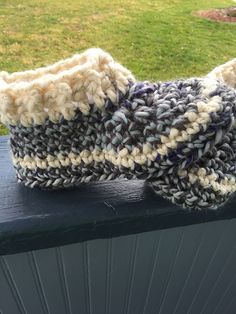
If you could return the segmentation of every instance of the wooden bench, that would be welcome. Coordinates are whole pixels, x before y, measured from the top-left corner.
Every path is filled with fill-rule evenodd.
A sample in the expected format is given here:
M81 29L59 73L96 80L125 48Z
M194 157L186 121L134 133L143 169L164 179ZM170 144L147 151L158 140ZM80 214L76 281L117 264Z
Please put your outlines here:
M0 137L0 144L0 313L5 314L27 313L32 314L44 313L59 314L69 313L82 314L116 314L127 313L132 314L173 313L210 314L214 313L225 314L236 314L236 198L232 199L222 208L217 211L188 212L157 196L141 181L119 181L84 184L77 188L60 191L45 191L27 188L17 183L9 152L8 137Z

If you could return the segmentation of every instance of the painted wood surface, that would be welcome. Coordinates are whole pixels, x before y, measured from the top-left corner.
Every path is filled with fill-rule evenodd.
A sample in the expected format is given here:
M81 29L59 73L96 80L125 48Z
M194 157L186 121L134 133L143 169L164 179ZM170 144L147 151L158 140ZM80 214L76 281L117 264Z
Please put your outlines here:
M184 314L236 314L235 292L236 288L236 219L231 219L174 228L159 230L107 239L97 239L75 244L5 256L0 257L0 313L5 314L41 314L45 313L56 314Z
M0 255L58 246L98 238L108 238L154 230L199 223L213 220L230 219L236 216L236 198L232 199L227 205L216 211L190 212L174 205L153 193L144 181L127 181L123 180L82 184L76 188L58 191L45 191L37 189L30 189L17 183L10 157L8 141L8 137L0 137Z

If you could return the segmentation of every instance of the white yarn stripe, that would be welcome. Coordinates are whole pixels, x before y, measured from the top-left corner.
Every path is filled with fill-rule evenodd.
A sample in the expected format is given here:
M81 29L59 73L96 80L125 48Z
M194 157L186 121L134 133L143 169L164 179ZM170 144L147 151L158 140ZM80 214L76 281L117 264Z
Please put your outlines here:
M91 152L84 150L78 155L71 153L66 157L62 155L55 156L49 155L44 160L37 157L31 158L33 157L26 156L23 158L18 158L12 155L13 163L16 166L20 165L23 168L34 170L38 168L45 169L49 167L56 168L60 168L68 166L79 166L82 161L87 165L88 165L94 162L104 162L106 159L116 166L122 166L133 169L135 163L142 165L150 161L154 161L156 157L156 151L151 151L149 145L145 145L144 148L143 154L139 154L139 151L136 147L131 154L128 154L128 150L125 148L118 153L111 151L97 151L95 150ZM185 170L181 170L177 173L181 177L188 176L190 182L193 184L197 181L204 187L210 186L214 191L223 195L234 192L236 191L236 182L234 177L224 179L216 182L219 176L214 171L211 175L207 175L205 168L201 168L198 170L192 169L188 172Z
M157 152L162 155L166 155L169 148L173 149L177 148L178 142L185 142L191 140L192 135L197 134L200 130L200 126L209 122L211 118L210 117L210 113L219 111L221 108L221 102L222 98L218 96L214 96L207 102L200 101L196 104L198 111L197 113L186 111L183 116L189 119L189 123L185 125L185 130L178 130L175 128L171 128L169 136L162 136L161 139L162 144L157 148Z
M127 168L133 168L135 162L141 165L146 163L149 160L154 161L157 156L157 151L152 150L151 145L146 143L143 147L142 152L137 148L133 149L132 153L129 153L127 148L123 149L118 153L113 150L108 151L104 150L93 150L92 152L87 150L82 150L79 154L69 153L68 156L64 156L61 154L56 155L58 156L48 155L44 160L36 156L33 158L27 155L22 158L16 157L13 155L12 157L14 165L19 165L24 168L27 168L32 170L37 168L46 169L49 167L56 168L64 167L73 165L78 166L80 165L82 161L87 165L88 165L94 162L102 162L106 160L111 162L117 166L123 166Z
M209 175L208 176L205 168L201 168L197 170L195 169L191 169L187 172L186 170L180 170L178 173L179 176L182 177L188 176L190 183L195 184L193 183L198 182L204 187L212 186L210 187L216 192L222 195L226 195L226 194L235 192L236 190L236 182L235 177L232 176L229 178L226 177L218 182L215 180L218 180L219 176L214 170L212 170L213 172Z

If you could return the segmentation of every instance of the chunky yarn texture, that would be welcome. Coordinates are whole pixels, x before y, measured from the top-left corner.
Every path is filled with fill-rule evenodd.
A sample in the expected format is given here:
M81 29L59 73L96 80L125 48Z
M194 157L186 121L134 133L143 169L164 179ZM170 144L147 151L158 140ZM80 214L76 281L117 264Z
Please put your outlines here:
M236 59L215 69L205 77L153 83L136 81L130 71L114 61L110 54L95 48L53 65L35 70L10 74L6 72L0 72L0 119L9 127L12 158L18 180L28 186L50 189L67 188L84 182L122 178L133 179L145 179L156 193L183 207L192 209L215 208L226 202L236 190L236 126L235 122L236 110Z

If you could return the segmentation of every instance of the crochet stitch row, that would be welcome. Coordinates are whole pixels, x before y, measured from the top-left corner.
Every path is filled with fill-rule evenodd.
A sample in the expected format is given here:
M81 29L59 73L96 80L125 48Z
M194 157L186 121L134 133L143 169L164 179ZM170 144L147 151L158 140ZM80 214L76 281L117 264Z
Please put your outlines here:
M71 187L84 182L122 178L131 179L145 179L156 193L185 208L199 209L206 208L216 208L225 203L236 190L236 91L233 87L235 83L234 78L236 60L221 67L221 70L212 71L205 78L194 78L165 82L136 82L130 72L117 63L106 53L98 49L92 49L86 52L51 66L32 71L10 74L0 73L2 80L0 106L1 119L9 126L12 157L18 180L28 186L54 189ZM35 101L35 89L42 97ZM68 84L66 88L56 89L61 84ZM11 98L11 103L6 103L6 95ZM74 77L79 81L74 89ZM53 90L51 96L47 98L49 90ZM67 92L69 87L71 91L69 99Z
M47 67L43 67L36 70L32 70L10 74L6 72L0 72L0 121L5 124L17 124L19 121L23 126L28 126L34 124L43 124L47 117L54 122L60 119L61 114L68 120L74 117L77 108L85 114L89 113L91 104L95 104L98 108L102 109L104 105L104 99L108 97L115 104L117 100L117 91L126 92L128 81L135 81L131 72L113 60L109 54L97 48L91 48L83 53L76 55L71 58L64 60Z

